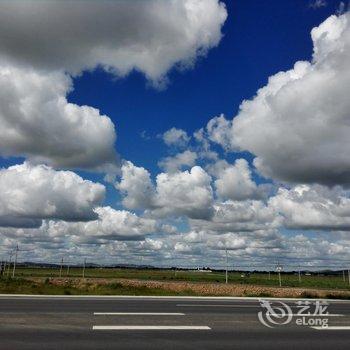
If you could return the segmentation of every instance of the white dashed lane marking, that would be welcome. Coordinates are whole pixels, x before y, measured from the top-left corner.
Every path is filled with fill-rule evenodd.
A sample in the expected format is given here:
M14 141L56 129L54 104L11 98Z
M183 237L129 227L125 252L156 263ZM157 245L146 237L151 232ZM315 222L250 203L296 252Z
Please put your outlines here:
M147 312L94 312L94 315L115 315L126 316L128 315L133 316L137 315L152 316L183 316L186 314L182 313L165 313Z
M315 326L310 327L317 330L326 330L324 331L331 330L350 330L350 326L329 326L327 327Z
M93 326L93 330L211 330L211 328L207 326L142 326L122 325L120 326Z

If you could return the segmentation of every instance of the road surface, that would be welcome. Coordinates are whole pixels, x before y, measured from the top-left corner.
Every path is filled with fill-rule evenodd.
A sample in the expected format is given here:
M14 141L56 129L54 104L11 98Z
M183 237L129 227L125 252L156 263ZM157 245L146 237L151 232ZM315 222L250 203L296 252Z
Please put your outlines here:
M250 299L205 298L109 297L64 297L0 296L0 350L31 349L164 349L305 349L350 349L350 302L341 302L331 301L328 310L329 329L317 329L307 325L296 325L296 314L299 310L294 300L284 301L291 307L291 321L285 325L274 325L271 329L260 322L258 316L259 311L265 313L258 300ZM308 322L313 317L307 316L303 318ZM273 319L279 322L284 320Z

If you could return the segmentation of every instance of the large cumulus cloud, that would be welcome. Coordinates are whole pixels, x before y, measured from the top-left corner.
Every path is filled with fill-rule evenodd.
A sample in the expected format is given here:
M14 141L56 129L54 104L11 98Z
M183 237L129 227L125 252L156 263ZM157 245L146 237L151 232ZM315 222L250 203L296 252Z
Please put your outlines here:
M72 88L72 79L63 73L43 73L27 68L0 65L0 155L5 157L12 156L23 156L35 163L44 163L55 167L74 168L80 168L109 171L115 168L117 161L114 145L116 138L115 128L111 120L106 116L100 114L99 110L88 106L79 106L67 101L66 96Z
M225 6L217 0L167 0L131 1L127 0L109 1L61 1L57 0L47 1L14 1L6 0L0 2L0 60L10 60L18 63L51 70L64 69L73 74L100 66L114 74L124 75L135 69L142 72L155 83L159 83L170 68L176 64L184 66L192 65L197 57L218 44L221 38L221 28L227 17Z
M259 90L253 99L245 101L241 104L239 113L230 123L222 117L216 118L207 125L210 139L232 150L247 150L256 155L255 165L265 176L286 181L304 183L318 183L330 185L341 184L350 185L350 122L350 101L349 97L350 83L350 12L338 16L332 16L311 32L314 48L313 58L311 62L303 61L297 62L291 70L278 73L270 77L267 85Z
M97 216L93 209L103 201L105 193L105 186L83 179L71 171L56 171L49 167L41 165L33 166L27 163L0 170L0 226L11 226L20 227L40 225L42 219L59 219L69 221L82 221L95 219Z

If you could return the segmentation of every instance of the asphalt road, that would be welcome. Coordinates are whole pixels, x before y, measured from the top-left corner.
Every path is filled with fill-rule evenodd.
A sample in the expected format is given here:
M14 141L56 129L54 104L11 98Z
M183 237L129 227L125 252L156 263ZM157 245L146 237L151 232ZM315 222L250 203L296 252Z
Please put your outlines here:
M259 322L258 313L266 314L258 300L244 299L225 299L122 297L107 298L103 297L18 297L0 296L0 350L27 349L160 349L284 349L350 349L350 302L340 302L330 301L330 306L322 313L329 312L329 316L317 317L328 320L329 328L319 329L312 328L316 316L295 316L298 311L305 315L309 312L315 312L316 305L312 304L308 310L301 312L294 301L284 301L290 306L291 314L289 323L284 325L266 324L275 326L271 329ZM272 320L278 323L285 322L289 316L279 319L272 314ZM304 319L305 325L296 325L296 319Z

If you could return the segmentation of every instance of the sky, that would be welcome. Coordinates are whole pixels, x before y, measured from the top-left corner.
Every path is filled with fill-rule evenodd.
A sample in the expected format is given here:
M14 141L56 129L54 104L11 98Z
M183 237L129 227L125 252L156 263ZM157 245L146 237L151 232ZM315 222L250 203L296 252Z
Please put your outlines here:
M233 267L264 268L282 264L285 269L296 267L347 267L350 259L350 138L350 66L350 15L348 2L335 0L236 0L54 1L48 0L6 1L0 3L0 257L5 260L18 243L21 261L81 263L84 259L99 264L148 264L156 266L223 266L226 248Z

